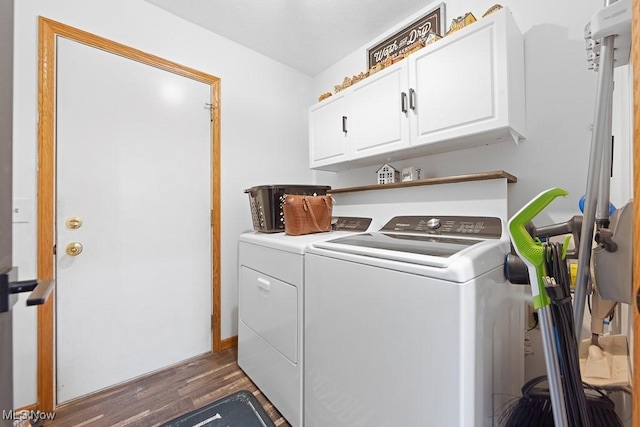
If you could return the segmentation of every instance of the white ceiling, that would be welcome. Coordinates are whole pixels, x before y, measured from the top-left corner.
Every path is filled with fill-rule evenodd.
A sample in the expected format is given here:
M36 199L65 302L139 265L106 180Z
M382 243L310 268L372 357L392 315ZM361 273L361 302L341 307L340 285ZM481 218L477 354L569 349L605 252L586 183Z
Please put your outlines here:
M167 11L311 76L316 75L349 54L372 41L384 32L427 5L429 1L419 0L144 0Z

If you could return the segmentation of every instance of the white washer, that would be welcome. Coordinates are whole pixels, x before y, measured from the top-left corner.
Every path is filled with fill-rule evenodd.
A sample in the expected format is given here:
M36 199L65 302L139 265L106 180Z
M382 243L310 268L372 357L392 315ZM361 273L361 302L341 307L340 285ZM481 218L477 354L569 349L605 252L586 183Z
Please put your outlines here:
M293 426L302 426L303 368L303 309L304 287L304 260L305 250L311 243L350 235L369 229L371 218L339 217L335 226L339 231L299 236L289 236L282 233L271 234L255 232L240 235L239 252L239 314L238 337L238 364L288 421Z
M523 324L523 289L506 282L503 271L504 259L510 248L505 222L498 218L478 217L412 217L395 217L379 232L358 234L346 238L314 243L305 256L305 340L304 419L306 427L343 426L493 426L495 414L508 399L519 396L524 377Z

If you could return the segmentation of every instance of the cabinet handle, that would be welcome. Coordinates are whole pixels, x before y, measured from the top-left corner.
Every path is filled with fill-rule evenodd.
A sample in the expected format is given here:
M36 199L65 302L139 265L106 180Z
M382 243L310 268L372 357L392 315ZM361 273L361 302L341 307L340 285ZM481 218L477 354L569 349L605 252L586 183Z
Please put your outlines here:
M342 116L342 131L345 133L347 133L347 116Z
M411 88L409 90L409 107L411 110L415 110L416 105L415 104L415 90Z
M401 109L403 113L407 113L407 94L404 92L402 92L401 95Z

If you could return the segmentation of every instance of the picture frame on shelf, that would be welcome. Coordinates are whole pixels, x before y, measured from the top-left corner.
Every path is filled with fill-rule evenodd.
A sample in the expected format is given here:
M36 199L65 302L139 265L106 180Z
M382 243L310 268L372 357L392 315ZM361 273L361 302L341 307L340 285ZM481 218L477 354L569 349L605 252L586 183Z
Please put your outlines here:
M431 33L440 37L444 37L445 27L445 3L443 2L438 4L419 18L377 43L367 50L367 68L369 69L386 60L392 60L397 57L402 57L406 51L412 48L417 43L424 43Z

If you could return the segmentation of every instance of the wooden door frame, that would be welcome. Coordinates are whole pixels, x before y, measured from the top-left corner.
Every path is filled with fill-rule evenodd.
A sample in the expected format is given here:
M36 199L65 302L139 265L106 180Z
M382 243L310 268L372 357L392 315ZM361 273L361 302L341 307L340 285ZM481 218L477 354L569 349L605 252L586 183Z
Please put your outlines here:
M634 224L633 239L634 243L633 268L633 293L631 309L634 318L633 325L633 348L633 388L635 397L632 401L632 408L633 426L640 427L640 399L638 395L640 391L640 249L640 193L640 47L637 42L640 38L640 0L632 0L632 33L631 38L632 42L631 57L633 80L633 148L633 162Z
M220 322L220 246L220 211L220 82L219 78L66 25L43 17L39 17L38 74L38 150L37 197L37 266L39 279L54 279L55 209L55 154L56 150L55 131L55 107L56 37L62 37L188 78L210 85L212 102L211 117L211 172L212 292L212 351L217 352L236 345L236 336L222 342ZM38 308L37 333L38 360L37 365L37 406L39 410L49 412L55 410L55 290L46 303Z

